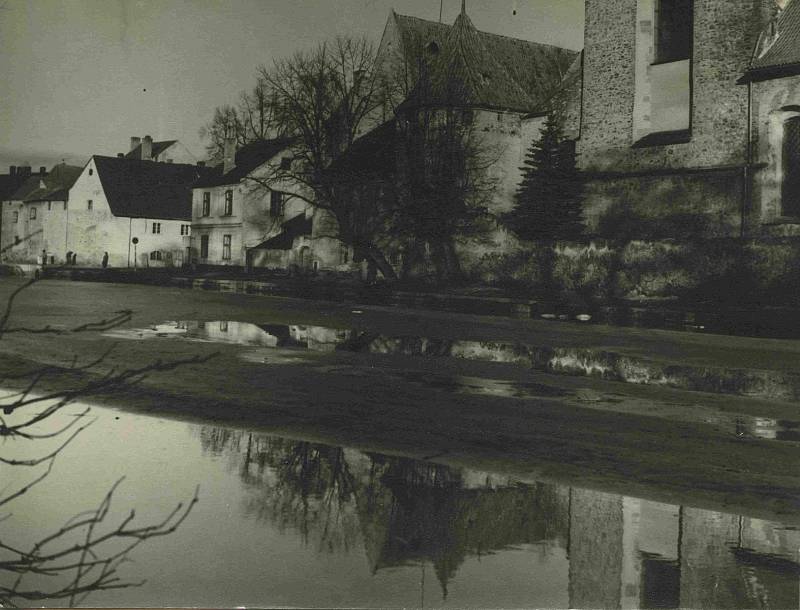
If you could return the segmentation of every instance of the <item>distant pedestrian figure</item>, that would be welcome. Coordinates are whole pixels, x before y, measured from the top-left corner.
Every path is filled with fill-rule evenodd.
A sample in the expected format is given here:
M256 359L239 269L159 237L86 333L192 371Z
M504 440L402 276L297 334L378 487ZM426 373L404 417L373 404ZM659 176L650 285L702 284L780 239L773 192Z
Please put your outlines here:
M72 256L72 251L68 251L66 254L65 261L66 266L71 264Z
M106 267L107 269L109 256L107 251L105 251L102 260L102 266L105 270Z
M72 253L72 259L71 263L73 266L77 264L77 253Z

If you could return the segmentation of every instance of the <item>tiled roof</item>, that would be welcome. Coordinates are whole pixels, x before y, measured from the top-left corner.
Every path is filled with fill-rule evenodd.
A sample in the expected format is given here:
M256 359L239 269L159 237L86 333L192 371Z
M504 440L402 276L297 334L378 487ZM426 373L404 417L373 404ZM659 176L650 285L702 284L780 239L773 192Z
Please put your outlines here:
M302 213L290 219L282 224L282 232L276 235L256 246L252 249L265 250L291 250L293 246L294 240L298 237L312 235L313 219L307 217Z
M578 52L562 48L479 31L474 26L466 13L461 13L453 26L402 15L394 15L404 47L410 54L426 48L433 41L439 49L439 54L433 61L429 72L435 95L468 93L474 105L514 110L533 111L549 98L574 60ZM443 91L445 84L441 81L448 71L454 73L462 82L458 87L463 91Z
M235 154L235 167L224 175L218 170L197 182L194 188L207 188L238 183L259 166L265 163L290 146L294 140L286 138L279 138L270 140L253 142L244 146Z
M199 179L213 170L193 165L183 164L170 164L115 157L93 156L97 172L112 212L116 217L127 217L172 220L191 220L192 188Z
M775 22L762 35L762 40L767 42L765 50L751 62L750 72L754 77L759 73L782 75L782 71L790 67L800 67L800 0L791 0L786 6ZM768 40L772 38L773 42L769 44Z
M396 122L394 119L384 123L355 140L342 156L331 164L329 170L334 177L342 177L345 181L355 177L366 178L382 177L393 169L395 165L396 141Z
M40 176L32 176L39 179L35 181L37 187L22 199L27 202L44 201L66 201L68 198L68 192L82 172L83 168L79 166L71 166L62 163L54 166L50 172L43 178ZM44 187L41 186L43 181Z
M151 149L152 158L155 158L171 146L177 142L177 140L171 140L167 141L154 141L152 144L152 151ZM141 159L141 144L139 144L125 155L125 158L132 159Z

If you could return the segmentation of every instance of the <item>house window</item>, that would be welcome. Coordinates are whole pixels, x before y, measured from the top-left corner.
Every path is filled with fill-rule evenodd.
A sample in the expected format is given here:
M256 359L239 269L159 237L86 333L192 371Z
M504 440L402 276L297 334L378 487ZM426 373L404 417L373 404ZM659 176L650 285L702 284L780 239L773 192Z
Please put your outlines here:
M190 235L190 229L191 225L186 224L182 224L180 228L180 232L181 236L186 236Z
M231 216L233 211L233 191L228 189L225 193L225 198L224 209L223 216Z
M783 180L781 201L782 205L782 216L800 216L800 116L795 116L786 121L783 126Z
M13 223L18 223L19 219L19 212L17 211L13 211Z
M93 174L93 169L90 168L88 172L91 177Z
M223 239L222 258L224 260L231 260L231 235L223 235Z
M155 234L160 234L161 232L161 223L157 223L156 222L152 223L152 233Z
M93 200L88 200L87 203L87 210L92 210L93 208Z
M51 211L52 209L52 202L48 202L48 211Z
M271 191L270 202L270 215L277 217L284 215L284 202L283 193L278 191Z
M200 239L200 258L204 259L208 259L209 249L209 235L202 235Z
M692 52L693 19L693 0L655 0L655 52L654 63L665 63L685 60L691 58Z
M206 217L210 216L210 206L211 192L203 192L202 209L202 217Z
M37 208L35 207L31 207L30 210L30 219L32 220L36 219L37 215Z
M155 261L161 261L162 259L162 252L157 250L158 251L154 251L150 252L150 260Z
M290 157L283 157L281 160L280 165L280 169L283 170L290 170L291 168L292 162L292 158Z

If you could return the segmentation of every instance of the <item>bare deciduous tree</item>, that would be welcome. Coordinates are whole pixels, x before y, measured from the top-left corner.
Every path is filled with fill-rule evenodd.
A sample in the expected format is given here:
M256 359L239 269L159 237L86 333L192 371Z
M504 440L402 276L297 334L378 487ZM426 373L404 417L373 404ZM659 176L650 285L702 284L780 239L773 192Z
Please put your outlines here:
M158 524L135 525L135 512L131 511L115 525L110 522L111 501L121 479L105 495L97 508L72 516L58 530L45 535L28 550L4 542L0 531L0 604L33 603L48 600L66 600L70 606L83 601L91 592L137 586L142 583L123 579L118 572L132 551L144 541L170 534L183 523L198 500L197 491L189 502L177 504ZM165 362L157 361L143 367L123 369L102 366L111 349L94 360L80 366L75 359L65 372L86 375L87 380L78 382L66 389L52 389L47 382L64 371L47 366L24 372L4 375L0 382L22 388L2 398L3 414L0 418L0 449L8 450L13 445L14 453L0 452L0 466L31 472L26 482L11 488L6 487L0 495L0 509L13 510L14 501L33 490L50 475L56 461L76 438L91 424L89 407L83 407L65 424L60 424L56 418L66 407L101 393L118 392L139 383L152 374L206 361L215 355ZM0 319L0 338L9 333L52 334L72 334L109 330L130 321L133 312L126 310L102 320L65 329L13 327L9 324L17 297L37 282L32 280L20 285L10 296ZM0 515L0 524L9 519L11 514Z

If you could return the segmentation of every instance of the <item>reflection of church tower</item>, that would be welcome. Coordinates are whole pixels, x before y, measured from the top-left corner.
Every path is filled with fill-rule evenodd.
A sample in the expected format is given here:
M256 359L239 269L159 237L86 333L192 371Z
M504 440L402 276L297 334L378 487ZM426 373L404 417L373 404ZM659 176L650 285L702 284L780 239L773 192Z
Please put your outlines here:
M570 495L569 552L569 605L573 608L621 608L620 588L622 569L622 547L623 521L622 500L620 496L573 488Z

